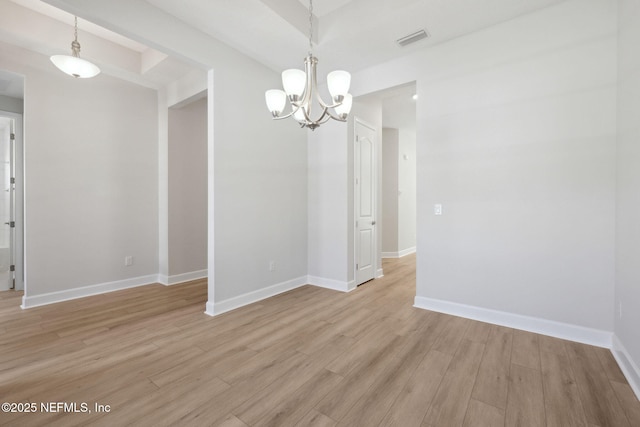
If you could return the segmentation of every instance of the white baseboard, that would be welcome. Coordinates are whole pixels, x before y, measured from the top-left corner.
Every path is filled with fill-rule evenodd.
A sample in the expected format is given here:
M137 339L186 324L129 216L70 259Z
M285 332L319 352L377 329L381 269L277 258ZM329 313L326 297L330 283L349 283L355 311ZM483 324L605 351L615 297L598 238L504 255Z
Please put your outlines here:
M347 282L331 279L323 278L315 276L307 276L307 283L315 286L343 292L350 292L356 288L354 281Z
M412 254L416 252L416 247L412 247L396 252L382 252L381 256L383 257L381 258L399 258Z
M376 277L374 278L378 279L384 277L383 270L382 268L379 268L376 273Z
M500 311L435 299L416 296L414 302L414 307L453 315L489 323L518 329L601 347L612 348L612 333L605 331L559 322Z
M307 284L306 275L298 278L294 279L241 295L218 302L214 302L208 301L206 305L206 309L205 313L211 316L218 315L259 301L279 294L305 285Z
M23 296L23 300L21 308L25 309L90 296L125 289L157 283L158 283L158 275L149 275L134 278L81 287L60 291L30 296Z
M216 315L215 310L214 303L209 301L208 300L205 307L205 311L204 313L210 316L214 316Z
M159 283L160 283L166 286L169 286L190 281L195 280L206 278L208 277L208 273L207 269L202 270L174 275L173 276L159 275Z
M613 355L634 392L637 398L640 400L640 369L633 360L619 338L614 333L613 338L613 346L612 351Z

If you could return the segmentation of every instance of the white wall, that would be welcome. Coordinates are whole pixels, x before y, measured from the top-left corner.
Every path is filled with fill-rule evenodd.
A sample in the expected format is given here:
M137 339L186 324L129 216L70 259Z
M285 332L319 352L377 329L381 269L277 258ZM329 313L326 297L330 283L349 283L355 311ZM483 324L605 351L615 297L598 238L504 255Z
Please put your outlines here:
M75 80L52 67L47 57L5 44L0 44L0 68L25 75L24 145L25 149L25 229L26 275L25 303L52 292L65 292L77 288L157 274L157 103L156 92L103 75L89 80ZM134 256L134 265L125 268L124 259L126 255Z
M398 208L399 174L398 169L399 163L398 159L399 151L399 133L398 129L388 128L383 128L382 133L382 189L381 193L382 201L382 219L381 223L382 243L382 257L392 257L399 252L399 244L398 233L399 229Z
M282 290L284 285L304 283L307 271L307 170L306 134L300 131L294 122L273 123L264 103L264 91L280 84L279 75L241 53L142 0L114 0L107 3L100 0L52 0L48 2L167 53L214 70L209 117L211 125L208 136L211 148L207 154L209 165L209 218L215 218L215 226L208 229L209 300L206 311L212 315L222 310L235 304L249 301L253 295L267 295L274 289ZM269 272L269 261L276 263L275 271Z
M382 137L382 209L383 215L382 228L382 256L394 258L415 252L416 242L416 138L414 129L401 129L383 128Z
M354 281L355 254L354 250L354 148L353 144L354 132L354 119L359 119L374 127L377 131L377 150L376 154L377 170L381 171L382 109L380 101L372 101L362 102L354 99L353 107L347 123L331 121L321 126L313 132L309 132L309 169L308 206L309 218L308 265L310 280L313 284L327 286L342 290L352 289ZM381 173L378 174L377 215L382 216ZM377 248L380 249L382 244L382 234L377 232ZM381 258L378 257L378 268L381 268Z
M168 254L169 265L168 272L169 277L193 273L197 274L207 268L207 99L203 98L181 107L169 109L168 120L169 129L168 146Z
M417 296L424 302L441 301L472 306L605 331L613 331L614 213L616 106L616 7L611 1L569 1L353 75L354 94L364 94L416 80L419 97L417 105L417 237L418 241ZM443 203L444 216L433 216L434 203Z
M348 267L350 256L348 252L348 182L347 147L348 139L347 126L343 123L331 121L308 133L309 137L308 146L308 273L317 282L319 278L325 283L337 282L338 286L346 287L348 280Z
M416 246L416 134L415 129L399 129L398 162L398 240L398 251L402 254L414 251Z
M307 154L306 133L292 120L274 122L266 109L263 91L280 85L279 76L248 59L226 62L215 70L214 92L215 160L215 250L217 255L215 263L216 299L224 300L293 280L305 281L307 273ZM275 271L268 271L271 260L275 262Z
M638 120L640 113L640 52L637 48L640 44L640 28L637 24L640 19L640 3L633 0L620 0L618 12L619 25L618 54L618 101L617 106L618 120L616 232L616 268L615 333L623 351L617 354L637 395L640 396L640 324L640 264L640 229L638 225L640 216L640 127Z

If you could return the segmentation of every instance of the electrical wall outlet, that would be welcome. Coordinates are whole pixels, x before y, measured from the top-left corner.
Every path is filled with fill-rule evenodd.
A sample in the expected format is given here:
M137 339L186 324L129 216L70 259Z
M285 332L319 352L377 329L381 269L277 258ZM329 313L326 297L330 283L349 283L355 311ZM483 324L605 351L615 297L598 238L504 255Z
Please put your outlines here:
M273 272L273 270L274 272L276 268L276 264L275 261L270 261L269 264L269 271Z
M125 266L129 266L133 265L134 261L133 256L126 256L124 262Z

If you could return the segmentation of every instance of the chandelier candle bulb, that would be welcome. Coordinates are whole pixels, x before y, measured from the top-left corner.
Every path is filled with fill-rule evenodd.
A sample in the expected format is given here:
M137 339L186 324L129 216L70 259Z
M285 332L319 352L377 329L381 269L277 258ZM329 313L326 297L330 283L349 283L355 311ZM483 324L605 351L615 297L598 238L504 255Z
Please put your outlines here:
M331 71L327 76L327 81L328 89L335 102L341 102L345 95L348 93L350 85L351 77L350 73L342 70Z
M268 108L272 113L274 117L278 117L284 110L286 103L286 93L281 90L269 90L265 92L265 97Z
M305 90L306 82L306 75L303 70L295 69L289 69L282 72L282 81L284 90L292 102L297 102L299 98L301 98Z

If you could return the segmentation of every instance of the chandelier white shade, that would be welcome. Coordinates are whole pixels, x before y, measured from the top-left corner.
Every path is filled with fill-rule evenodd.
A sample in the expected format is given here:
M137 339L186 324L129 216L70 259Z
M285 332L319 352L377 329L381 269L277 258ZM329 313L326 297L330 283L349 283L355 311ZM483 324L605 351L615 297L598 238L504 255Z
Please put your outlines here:
M77 39L77 16L74 19L74 39L71 44L72 51L72 55L54 55L49 58L55 66L62 71L67 74L77 78L90 78L99 74L100 70L96 65L79 57L80 53L80 45Z
M341 70L333 71L327 75L327 86L332 98L330 103L325 103L320 96L317 87L317 58L312 54L313 14L313 4L310 0L309 13L310 30L309 35L309 55L304 59L305 70L293 69L288 69L282 72L282 85L284 90L271 89L265 92L266 104L274 119L281 119L292 117L302 126L313 130L330 119L345 122L352 106L352 96L348 93L350 85L351 76L348 72ZM291 108L290 112L284 113L288 99Z

